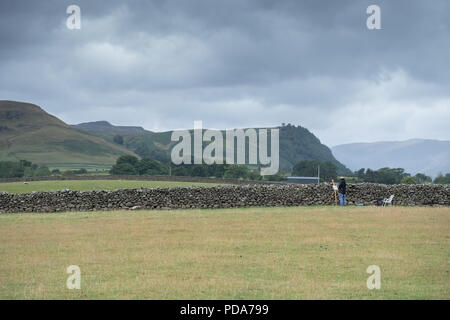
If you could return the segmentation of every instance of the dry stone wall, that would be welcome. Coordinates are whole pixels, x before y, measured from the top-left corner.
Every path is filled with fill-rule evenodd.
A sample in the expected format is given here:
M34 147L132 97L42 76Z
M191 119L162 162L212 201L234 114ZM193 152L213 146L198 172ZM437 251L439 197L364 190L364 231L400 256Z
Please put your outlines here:
M0 193L0 213L81 211L127 209L167 209L190 208L223 208L261 206L293 206L326 205L334 204L334 197L330 184L310 185L276 184L270 185L256 184L254 185L227 185L208 187L185 187L142 189L121 189L113 191L72 191L66 190L55 192L36 192L28 194L16 194ZM394 194L394 205L402 205L409 206L424 205L429 206L433 205L450 206L450 185L387 185L363 183L363 184L347 184L347 196L348 204L362 203L366 205L374 205L378 199Z

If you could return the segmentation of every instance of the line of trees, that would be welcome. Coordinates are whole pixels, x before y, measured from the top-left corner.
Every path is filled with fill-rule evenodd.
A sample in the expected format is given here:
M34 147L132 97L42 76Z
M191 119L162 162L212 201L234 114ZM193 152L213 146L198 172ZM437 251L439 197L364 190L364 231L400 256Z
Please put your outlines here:
M21 160L17 162L11 161L0 161L0 178L16 178L36 176L50 176L51 173L48 167L44 166L39 166L28 161L24 160Z
M17 178L38 176L43 177L55 175L71 176L73 175L86 174L89 172L83 168L75 170L67 170L62 172L58 169L50 170L46 165L40 166L38 165L26 160L15 161L0 161L0 178Z
M204 164L200 165L174 165L169 163L165 163L149 158L138 159L137 157L126 155L118 158L115 164L110 171L110 174L117 175L166 175L181 176L204 177L226 178L237 179L260 180L269 180L276 181L283 180L284 176L280 174L262 177L259 172L259 168L251 168L246 165L215 164L209 165Z
M422 173L418 173L413 176L402 168L390 168L387 167L376 170L362 168L354 172L352 175L348 176L348 180L352 182L366 182L386 184L422 184L426 183L445 184L450 184L450 172L445 175L439 174L434 180L429 176ZM297 176L302 176L317 177L318 167L320 164L320 177L321 181L329 181L337 178L337 166L330 162L322 162L315 160L303 160L294 165L292 175Z
M435 178L433 182L437 184L450 184L450 173L447 173L445 176L441 173L439 173L436 178Z
M337 167L334 163L330 162L322 162L315 160L303 160L295 164L293 168L292 175L296 176L300 176L317 177L318 173L319 166L320 164L320 181L331 181L331 179L336 179L337 175Z
M390 168L387 167L376 170L362 168L354 172L354 177L356 178L356 182L370 182L374 183L395 184L422 184L426 183L445 184L450 184L450 175L448 172L445 176L440 173L434 180L429 176L422 173L418 173L413 176L409 173L405 172L404 168Z
M166 175L169 173L169 169L167 166L160 162L149 158L145 158L140 160L137 157L129 155L125 155L120 157L116 160L116 164L110 169L110 174L117 175Z
M255 180L281 181L286 179L286 174L281 173L271 176L261 176L259 168L242 165L217 164L209 165L204 164L200 165L180 165L176 166L169 163L162 162L149 158L138 159L136 156L126 155L118 158L115 165L110 169L110 174L117 175L164 175L223 178ZM421 184L425 183L446 184L450 184L450 173L444 174L439 174L434 180L429 176L422 173L418 173L413 176L405 171L403 168L386 168L376 170L361 168L348 177L348 180L352 182L366 182L388 184ZM87 174L87 170L83 169L61 172L57 169L50 171L48 167L35 164L25 160L21 160L17 162L9 161L0 161L0 178L15 178L37 176L46 176L62 174L64 175L83 174ZM292 175L297 176L307 176L316 177L317 173L318 165L320 165L320 175L321 181L330 181L337 178L337 166L331 162L322 162L315 160L302 160L295 164L293 168Z

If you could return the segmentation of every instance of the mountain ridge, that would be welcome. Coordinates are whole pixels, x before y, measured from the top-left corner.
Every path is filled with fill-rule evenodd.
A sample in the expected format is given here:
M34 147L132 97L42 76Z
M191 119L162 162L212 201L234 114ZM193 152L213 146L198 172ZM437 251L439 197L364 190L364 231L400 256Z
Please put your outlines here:
M335 157L346 164L351 170L355 171L361 168L365 168L378 169L384 167L401 167L411 174L422 173L432 176L442 173L450 172L450 141L446 140L428 139L413 138L413 139L398 141L388 141L366 142L343 144L331 147L331 149Z

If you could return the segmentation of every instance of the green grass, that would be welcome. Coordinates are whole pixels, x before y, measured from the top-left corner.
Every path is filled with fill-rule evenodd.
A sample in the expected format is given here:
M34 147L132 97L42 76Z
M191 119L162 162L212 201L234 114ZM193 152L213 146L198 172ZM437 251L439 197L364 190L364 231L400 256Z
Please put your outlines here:
M77 170L83 168L92 173L98 172L102 173L103 172L107 172L111 169L111 165L104 165L76 163L67 163L61 164L54 163L50 163L46 164L49 168L50 170L57 169L58 169L62 172L68 170Z
M162 181L117 180L56 180L54 181L32 181L25 184L22 182L16 182L0 183L0 191L11 193L30 193L34 191L58 191L66 188L72 190L84 191L101 189L102 190L111 190L123 188L143 188L169 187L184 186L215 185L211 183L182 182Z
M0 298L7 299L289 299L450 299L450 208L362 207L282 207L236 209L156 211L116 211L108 212L45 214L0 214ZM81 290L67 290L66 285L66 267L77 264L81 269ZM368 290L366 286L367 275L366 270L369 265L378 265L381 269L381 290Z

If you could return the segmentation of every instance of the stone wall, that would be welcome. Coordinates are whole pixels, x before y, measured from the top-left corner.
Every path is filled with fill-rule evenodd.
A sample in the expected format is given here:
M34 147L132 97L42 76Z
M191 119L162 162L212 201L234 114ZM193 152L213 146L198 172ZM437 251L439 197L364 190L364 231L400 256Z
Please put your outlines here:
M184 187L145 189L123 189L112 191L78 191L36 192L28 194L16 194L0 193L0 212L48 212L71 211L109 210L120 209L164 209L187 208L227 208L234 207L267 206L329 205L334 203L334 198L330 184L323 184L317 185L300 185L280 184L266 185L258 184L252 185L201 187ZM363 184L347 184L347 196L349 204L362 203L369 205L375 204L377 199L395 195L394 204L407 206L422 205L450 205L450 185L386 185L365 183Z

